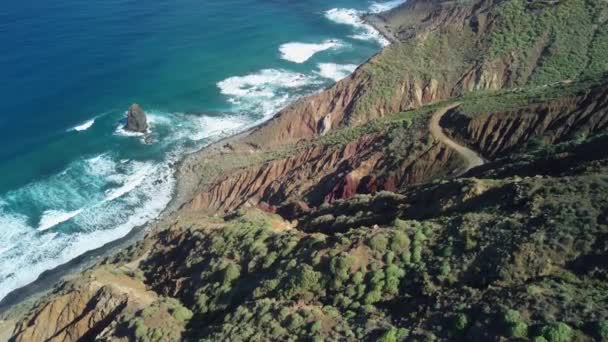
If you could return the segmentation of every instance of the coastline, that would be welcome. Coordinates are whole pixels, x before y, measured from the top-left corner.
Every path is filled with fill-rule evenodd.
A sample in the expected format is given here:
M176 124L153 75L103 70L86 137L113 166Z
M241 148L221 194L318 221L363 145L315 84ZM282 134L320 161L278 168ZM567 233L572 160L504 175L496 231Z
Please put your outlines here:
M182 155L173 166L173 174L176 182L169 203L156 218L142 225L134 227L131 231L121 238L110 242L98 248L89 251L63 264L42 273L35 281L22 287L15 289L0 300L0 323L27 310L42 298L52 292L58 284L78 274L99 264L102 260L106 259L146 238L146 236L162 229L182 208L192 197L202 179L195 177L192 169L209 154L220 150L225 144L238 141L265 125L276 117L286 108L314 94L310 94L297 99L266 119L240 132L224 137L205 146L195 151ZM389 31L380 15L386 12L362 14L361 19L376 30L392 44L398 41ZM325 88L319 89L317 93L334 86L332 85ZM358 67L367 63L369 59L361 63ZM385 48L380 48L377 53L381 52Z
M397 43L399 41L395 36L390 30L385 19L382 17L382 13L386 13L385 11L380 13L369 13L362 16L362 20L368 25L372 27L377 31L386 39L392 44Z

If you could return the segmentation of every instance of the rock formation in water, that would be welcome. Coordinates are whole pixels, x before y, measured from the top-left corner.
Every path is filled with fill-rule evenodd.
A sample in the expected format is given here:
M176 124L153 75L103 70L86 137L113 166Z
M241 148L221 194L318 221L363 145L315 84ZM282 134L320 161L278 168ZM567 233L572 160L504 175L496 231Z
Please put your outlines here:
M129 108L127 115L127 122L125 126L125 130L133 132L144 133L148 132L148 124L146 115L142 108L137 104L132 104Z

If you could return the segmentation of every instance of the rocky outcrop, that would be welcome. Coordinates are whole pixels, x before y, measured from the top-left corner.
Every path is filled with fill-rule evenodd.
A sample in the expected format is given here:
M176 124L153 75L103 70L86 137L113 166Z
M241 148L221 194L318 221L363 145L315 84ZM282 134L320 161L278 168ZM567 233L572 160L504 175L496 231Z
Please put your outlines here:
M290 206L301 199L305 200L308 205L316 206L340 199L346 199L360 193L373 193L384 190L395 191L411 185L425 182L442 175L457 167L459 162L452 150L443 144L419 138L398 153L406 158L387 154L382 147L387 139L385 131L375 134L365 135L340 147L329 145L315 146L294 152L291 156L274 160L261 164L231 172L201 187L185 207L189 210L204 211L227 211L245 206L262 206L270 210L291 211L281 206ZM427 131L417 128L412 130L417 135L424 136Z
M88 276L73 283L66 283L58 292L42 302L29 316L19 322L15 328L13 335L13 342L50 341L65 342L72 341L91 341L121 315L125 310L134 311L138 308L148 305L156 299L156 295L146 290L144 284L132 278L111 273L102 269L94 272Z
M142 133L146 133L149 128L146 115L142 108L137 104L132 104L128 110L127 117L127 122L125 126L125 130L133 132Z

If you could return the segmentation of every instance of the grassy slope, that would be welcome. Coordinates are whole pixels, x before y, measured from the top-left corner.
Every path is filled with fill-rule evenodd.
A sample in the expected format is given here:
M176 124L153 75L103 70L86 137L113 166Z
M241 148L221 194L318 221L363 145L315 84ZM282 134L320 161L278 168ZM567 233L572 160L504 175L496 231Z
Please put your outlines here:
M205 340L244 339L368 339L401 337L476 340L493 336L516 337L553 336L560 326L564 334L596 336L608 318L606 276L602 236L607 236L606 214L608 210L608 161L606 153L580 158L577 171L536 168L536 174L547 175L542 178L524 178L516 173L533 163L540 165L554 158L556 166L568 156L584 156L608 143L606 136L561 145L559 156L539 148L497 163L502 171L511 168L511 174L479 173L477 179L458 179L415 188L403 196L386 192L337 202L300 219L303 230L293 228L279 218L257 211L246 211L227 217L220 231L183 227L188 238L170 244L183 258L179 267L169 267L173 279L187 278L177 295L195 314L188 327L193 337ZM144 269L151 287L171 292L174 281L157 277L168 269L164 259L167 251L163 249L151 255Z

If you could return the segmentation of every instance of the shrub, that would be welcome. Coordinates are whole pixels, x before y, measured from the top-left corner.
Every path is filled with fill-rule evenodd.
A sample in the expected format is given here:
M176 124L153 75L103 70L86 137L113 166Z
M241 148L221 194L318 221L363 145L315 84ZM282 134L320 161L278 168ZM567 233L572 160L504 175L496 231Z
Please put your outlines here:
M376 251L382 252L386 250L388 245L388 240L384 233L380 233L375 235L371 238L369 243L372 248Z
M407 221L397 218L396 218L393 223L393 226L397 228L397 229L404 230L408 228L408 226Z
M388 294L394 295L398 293L398 291L400 280L405 274L405 271L393 264L387 267L385 273L386 277L385 282L385 289Z
M469 323L467 315L463 313L460 313L455 316L454 321L454 327L458 332L462 331L466 329Z
M398 338L398 330L395 328L391 328L382 335L378 340L378 342L396 342L398 341L397 336Z
M573 334L573 329L569 326L563 322L559 322L546 326L541 329L541 335L546 338L548 342L568 342L572 340Z
M332 259L330 265L330 269L334 276L341 280L345 280L349 278L350 272L351 267L355 264L355 258L349 255L342 255Z
M519 312L515 310L510 309L506 311L506 312L503 318L507 335L514 338L522 338L528 336L528 325L523 321Z
M510 326L509 331L509 335L512 337L516 338L520 338L527 337L528 333L528 326L526 323L522 322L517 322Z
M395 253L391 251L388 251L385 255L385 262L389 265L393 264L395 257Z
M608 340L608 321L606 320L602 321L599 321L596 328L598 336L599 336L604 340Z
M394 252L398 254L401 254L408 251L409 249L410 244L410 240L407 234L401 231L395 231L391 242L390 249Z
M322 327L321 322L317 321L313 323L312 323L310 328L310 332L313 333L315 333L321 330Z
M367 304L372 304L377 302L381 300L382 298L382 294L380 290L376 289L373 290L367 293L366 297L365 295L364 303Z
M240 277L240 267L235 263L231 261L226 266L223 271L223 284L226 285L231 284L232 282Z
M355 285L356 283L357 285L362 283L364 278L364 274L360 271L359 271L357 272L356 272L352 279Z
M421 262L422 260L422 247L417 245L417 246L414 247L413 253L411 257L413 262L417 264Z

